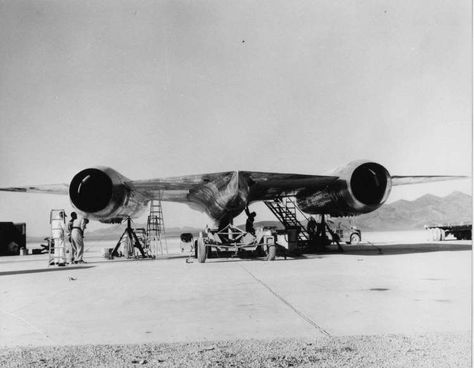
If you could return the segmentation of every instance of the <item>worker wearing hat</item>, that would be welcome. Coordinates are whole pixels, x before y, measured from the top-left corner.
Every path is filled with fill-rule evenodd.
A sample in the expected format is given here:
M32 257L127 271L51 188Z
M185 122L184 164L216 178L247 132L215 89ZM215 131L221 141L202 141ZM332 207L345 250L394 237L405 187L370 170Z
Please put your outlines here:
M59 213L59 218L52 219L51 222L52 236L54 243L54 264L61 266L66 266L65 241L66 228L65 219L67 216L62 209Z
M70 264L74 263L74 262L77 257L77 249L75 243L72 242L72 236L71 238L72 233L72 229L74 220L77 219L77 213L75 212L71 212L70 216L71 216L70 220L69 220L67 228L68 232L68 239L70 246L71 250L70 257Z
M245 227L246 232L247 232L255 236L254 222L256 215L255 211L250 213L250 212L247 206L245 209L246 214L248 217L246 221L246 229Z
M75 249L74 258L74 263L87 263L83 259L84 245L83 238L85 229L88 222L88 219L82 217L78 217L72 221L71 232L71 240L72 248Z

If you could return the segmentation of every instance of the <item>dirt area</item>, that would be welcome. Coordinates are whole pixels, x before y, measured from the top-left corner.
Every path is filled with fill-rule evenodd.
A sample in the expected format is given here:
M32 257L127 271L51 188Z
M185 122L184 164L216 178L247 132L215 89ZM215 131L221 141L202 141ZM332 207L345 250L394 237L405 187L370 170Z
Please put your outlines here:
M357 336L310 339L246 340L165 344L109 345L88 345L52 347L14 348L0 350L0 366L7 367L165 367L344 367L471 367L471 339L469 334L433 334L422 336L385 335L381 336Z

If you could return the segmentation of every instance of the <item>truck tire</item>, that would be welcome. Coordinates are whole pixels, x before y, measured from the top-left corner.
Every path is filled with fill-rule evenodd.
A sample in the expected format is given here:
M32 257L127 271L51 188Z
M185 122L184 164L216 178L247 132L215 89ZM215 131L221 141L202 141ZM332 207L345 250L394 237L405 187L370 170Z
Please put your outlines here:
M360 235L357 233L352 233L350 237L349 245L358 245L360 243L361 239Z
M440 229L441 230L440 237L440 241L445 241L446 234L445 231L446 230Z
M205 262L207 258L207 248L202 238L199 238L197 241L197 259L199 263L205 263Z
M445 239L445 232L443 229L439 228L434 228L433 230L432 228L433 234L433 241L444 241Z

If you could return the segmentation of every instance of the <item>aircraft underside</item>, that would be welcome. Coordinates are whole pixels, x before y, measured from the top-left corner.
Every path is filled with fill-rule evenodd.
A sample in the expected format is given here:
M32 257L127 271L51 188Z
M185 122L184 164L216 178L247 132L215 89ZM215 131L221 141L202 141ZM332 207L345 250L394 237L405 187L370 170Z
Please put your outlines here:
M207 213L220 228L227 224L253 202L294 195L300 208L305 212L311 214L329 214L333 216L346 216L373 211L384 203L391 189L391 180L387 170L379 164L370 162L354 162L331 175L321 176L234 171L196 176L175 177L152 183L130 181L114 170L100 167L83 170L74 177L69 187L69 195L74 206L88 216L104 221L137 215L144 207L149 199L155 198L159 193L161 200L184 203L194 209Z

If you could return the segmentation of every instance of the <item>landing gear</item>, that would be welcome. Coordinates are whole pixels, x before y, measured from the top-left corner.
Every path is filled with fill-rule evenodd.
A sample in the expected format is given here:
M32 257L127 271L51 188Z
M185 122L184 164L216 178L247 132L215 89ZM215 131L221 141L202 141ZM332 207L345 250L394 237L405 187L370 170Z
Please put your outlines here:
M208 250L206 246L202 237L200 237L196 240L196 244L197 243L195 247L196 249L196 257L199 263L205 263L206 260L208 255Z
M339 235L331 229L331 227L327 224L324 213L321 216L321 222L317 226L317 231L314 237L310 237L310 247L312 247L312 250L325 252L327 250L327 246L333 243L337 244L338 251L343 252L344 250L340 244L341 240Z
M267 261L271 261L275 260L276 256L276 245L274 244L269 244L271 245L267 245L266 248L265 252L266 254L266 259Z

